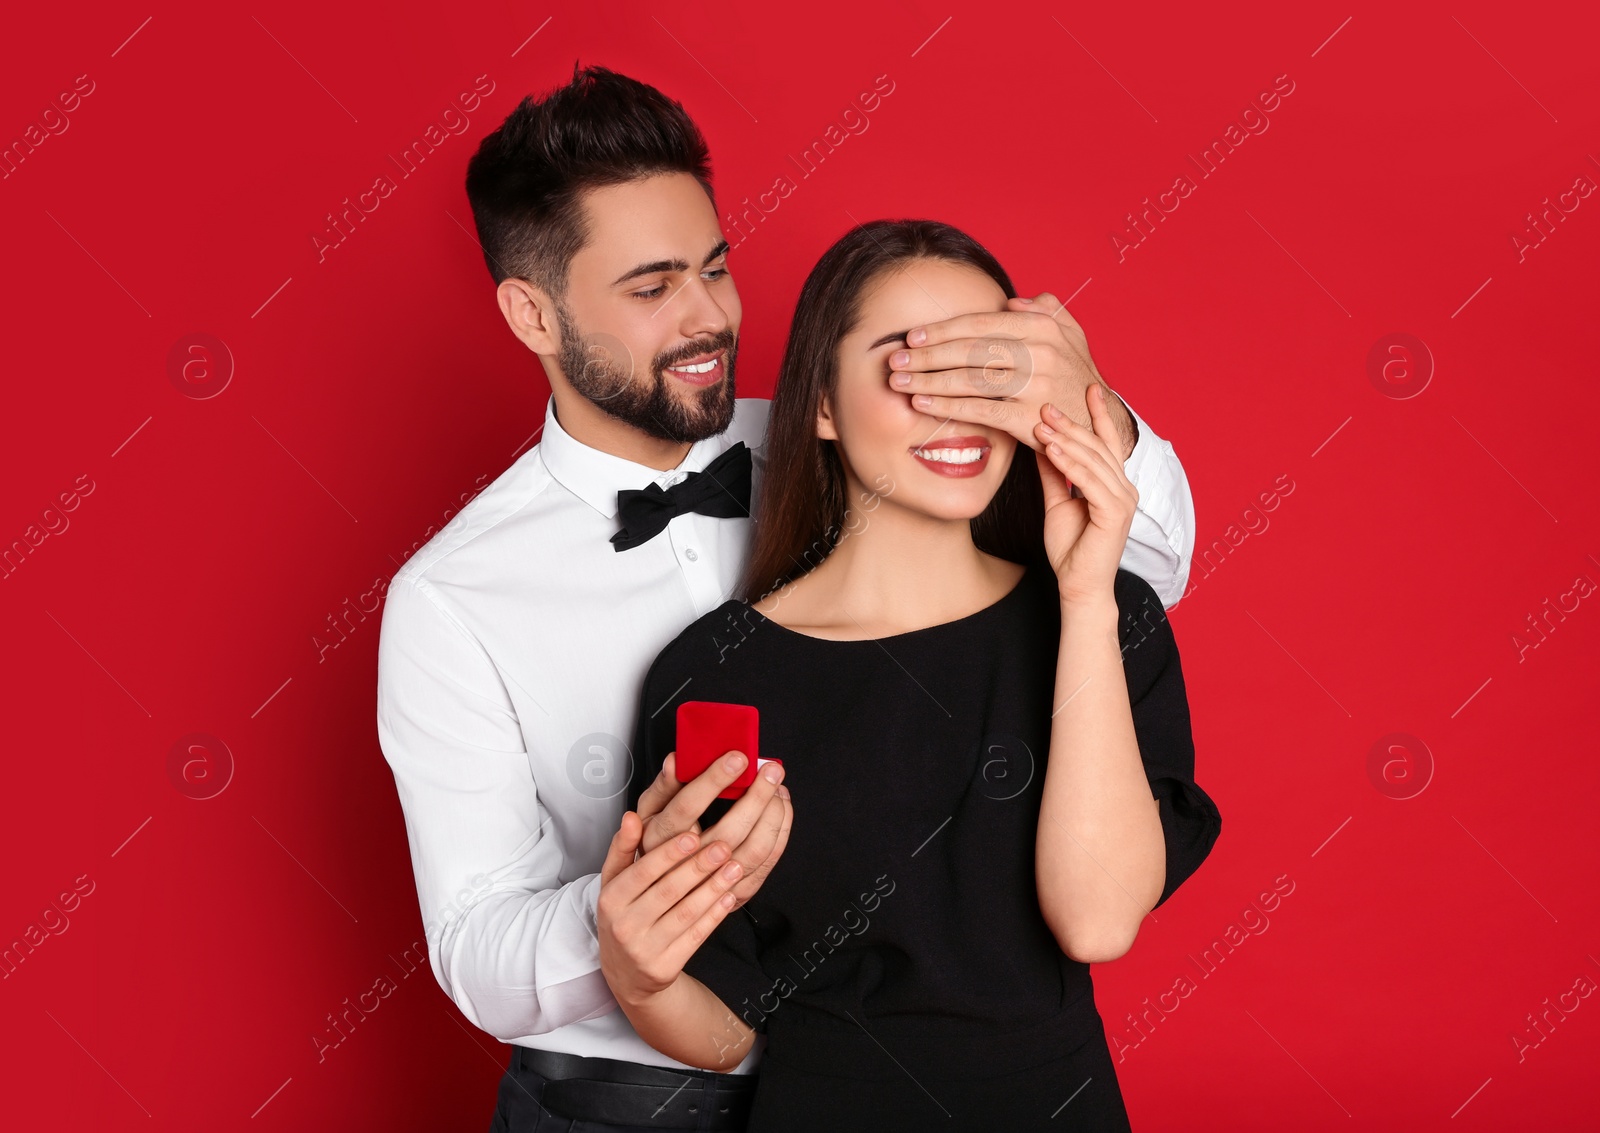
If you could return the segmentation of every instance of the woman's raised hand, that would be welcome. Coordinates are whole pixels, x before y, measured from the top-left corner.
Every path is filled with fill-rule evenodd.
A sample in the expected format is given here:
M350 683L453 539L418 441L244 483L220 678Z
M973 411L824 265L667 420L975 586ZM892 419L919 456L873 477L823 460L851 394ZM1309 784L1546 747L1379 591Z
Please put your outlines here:
M1087 402L1093 430L1082 427L1049 402L1040 407L1040 420L1033 428L1045 451L1035 453L1043 483L1045 549L1057 576L1061 600L1065 605L1114 602L1113 584L1140 496L1114 452L1120 451L1120 441L1105 402L1104 386L1096 381L1087 387ZM1075 484L1083 498L1070 495Z

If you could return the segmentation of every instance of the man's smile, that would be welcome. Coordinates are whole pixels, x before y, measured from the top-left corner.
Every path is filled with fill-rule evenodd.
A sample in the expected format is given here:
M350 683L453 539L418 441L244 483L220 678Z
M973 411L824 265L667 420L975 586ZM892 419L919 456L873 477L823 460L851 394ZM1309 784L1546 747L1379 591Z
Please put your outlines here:
M721 380L724 371L723 360L725 351L718 350L697 356L684 362L666 367L667 371L687 383L698 386L709 386Z

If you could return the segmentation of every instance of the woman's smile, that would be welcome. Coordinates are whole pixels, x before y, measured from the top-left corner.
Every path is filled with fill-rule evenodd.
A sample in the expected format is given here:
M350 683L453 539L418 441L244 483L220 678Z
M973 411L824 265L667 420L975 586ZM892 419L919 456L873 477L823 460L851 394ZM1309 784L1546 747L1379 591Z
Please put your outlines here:
M926 442L909 450L922 465L938 475L960 478L980 476L987 465L991 449L989 441L981 436L969 435L940 438Z

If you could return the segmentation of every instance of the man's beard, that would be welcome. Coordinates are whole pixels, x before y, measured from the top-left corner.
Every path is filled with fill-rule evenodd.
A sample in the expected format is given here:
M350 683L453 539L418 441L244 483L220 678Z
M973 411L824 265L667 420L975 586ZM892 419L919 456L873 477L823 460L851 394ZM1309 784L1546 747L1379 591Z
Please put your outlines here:
M607 335L583 336L563 303L555 308L561 336L559 360L564 377L580 393L609 415L655 438L676 443L692 443L724 432L731 422L735 406L735 362L738 336L729 328L708 340L693 342L655 357L643 382L634 378L631 355L620 342ZM691 393L687 402L672 395L664 369L693 357L722 349L723 380L709 387L684 386Z

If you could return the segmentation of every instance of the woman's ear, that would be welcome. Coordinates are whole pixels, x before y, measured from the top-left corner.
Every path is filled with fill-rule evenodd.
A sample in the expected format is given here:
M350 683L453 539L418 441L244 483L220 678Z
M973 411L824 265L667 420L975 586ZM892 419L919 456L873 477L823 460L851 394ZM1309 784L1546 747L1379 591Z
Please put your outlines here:
M818 407L816 428L818 438L824 440L838 440L838 435L832 417L831 401L829 395L824 394Z

